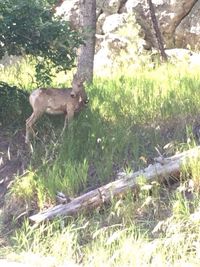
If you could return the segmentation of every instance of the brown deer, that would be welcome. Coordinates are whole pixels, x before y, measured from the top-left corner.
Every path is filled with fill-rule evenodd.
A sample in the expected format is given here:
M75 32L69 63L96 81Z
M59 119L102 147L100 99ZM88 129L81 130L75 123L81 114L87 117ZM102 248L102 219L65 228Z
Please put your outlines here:
M88 102L87 96L84 87L83 83L84 81L76 75L74 75L72 84L72 88L59 89L57 88L47 88L49 89L41 88L36 89L32 92L29 98L30 105L32 106L33 112L31 116L26 120L26 133L25 142L29 144L30 131L33 131L32 126L38 119L41 115L45 113L52 114L64 114L65 116L64 126L61 135L63 134L66 128L68 122L74 117L74 113L79 112Z

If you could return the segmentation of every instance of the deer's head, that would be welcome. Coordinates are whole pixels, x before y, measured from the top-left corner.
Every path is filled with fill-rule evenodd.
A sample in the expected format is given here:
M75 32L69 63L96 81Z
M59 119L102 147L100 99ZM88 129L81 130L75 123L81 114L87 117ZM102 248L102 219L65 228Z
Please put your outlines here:
M79 77L76 73L73 77L72 86L71 97L74 98L78 96L82 98L82 99L85 103L89 103L87 102L89 101L87 95L85 91L84 85L84 81L85 81L83 77Z

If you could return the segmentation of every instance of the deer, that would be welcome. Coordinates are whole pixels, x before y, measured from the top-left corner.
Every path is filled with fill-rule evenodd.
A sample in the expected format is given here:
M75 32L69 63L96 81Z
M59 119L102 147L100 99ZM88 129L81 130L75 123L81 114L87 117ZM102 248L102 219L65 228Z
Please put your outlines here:
M34 134L33 128L32 128L35 123L44 113L51 114L64 114L65 117L63 129L61 133L62 136L68 124L73 118L75 113L79 112L85 107L88 102L88 100L83 83L84 83L84 80L75 74L73 78L72 84L72 88L62 88L64 89L56 88L39 88L35 90L30 94L29 99L30 104L32 107L33 111L30 117L26 121L26 130L25 143L29 145L30 141L29 138L31 130Z

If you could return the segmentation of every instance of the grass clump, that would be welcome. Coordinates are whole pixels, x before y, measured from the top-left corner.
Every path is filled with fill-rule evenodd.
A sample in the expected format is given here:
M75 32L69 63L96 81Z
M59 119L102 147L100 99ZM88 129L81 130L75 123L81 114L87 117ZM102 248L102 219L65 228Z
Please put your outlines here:
M12 187L9 193L7 194L6 199L6 203L4 209L4 216L5 221L15 222L15 219L19 219L21 216L23 219L23 216L29 214L30 210L34 208L36 208L35 203L35 199L37 195L37 187L36 183L34 179L34 174L33 172L29 172L22 177L21 177L16 178Z
M146 202L146 207L140 204L145 203L142 194L135 200L130 193L123 199L117 200L113 200L112 205L103 210L99 209L87 216L83 215L76 218L59 219L51 223L42 224L37 228L31 226L26 221L21 228L16 233L13 239L12 243L19 260L26 263L26 256L35 255L35 260L44 262L49 266L54 266L52 262L56 264L72 263L84 266L129 266L158 266L179 266L179 264L198 264L199 258L199 247L200 241L199 230L199 220L195 220L187 214L182 213L181 217L177 215L177 210L171 209L171 214L162 221L157 224L159 216L153 213L154 206ZM156 194L151 197L155 200L159 197L161 203L163 200L161 194ZM175 194L173 199L178 202L181 198ZM160 212L163 213L166 209L160 205ZM51 263L47 262L49 257L52 259ZM171 203L173 201L168 199Z

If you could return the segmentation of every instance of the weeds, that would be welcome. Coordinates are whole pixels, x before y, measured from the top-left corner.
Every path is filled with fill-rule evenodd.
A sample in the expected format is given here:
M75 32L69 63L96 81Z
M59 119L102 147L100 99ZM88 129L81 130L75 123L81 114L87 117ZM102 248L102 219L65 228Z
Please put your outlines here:
M33 203L38 209L55 204L55 197L57 190L73 197L116 179L117 172L122 170L126 172L136 171L148 165L158 152L167 156L196 145L193 135L193 127L199 123L200 101L199 87L200 83L199 71L192 70L184 64L181 69L171 64L164 64L152 70L144 68L133 75L125 75L119 74L108 79L96 77L93 85L86 88L90 99L89 107L76 117L65 132L62 140L58 140L63 124L63 117L45 116L39 120L35 128L37 137L33 142L33 153L29 167L32 172L22 179L16 180L12 187L11 193L17 203L17 199L23 198L24 203ZM188 164L186 169L182 170L180 182L175 181L166 188L166 185L157 183L146 184L142 178L138 182L138 189L117 200L113 199L110 205L97 209L90 214L80 216L76 218L66 218L53 223L44 224L34 230L26 220L21 228L17 230L13 240L13 245L22 259L25 253L32 253L40 257L52 257L57 264L64 264L65 260L85 266L177 266L187 264L198 267L200 238L198 229L199 221L194 223L191 219L191 214L199 210L199 164L197 160ZM154 230L161 220L164 226L159 232ZM52 267L54 263L45 265ZM191 183L185 182L189 179Z

